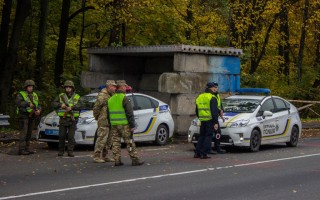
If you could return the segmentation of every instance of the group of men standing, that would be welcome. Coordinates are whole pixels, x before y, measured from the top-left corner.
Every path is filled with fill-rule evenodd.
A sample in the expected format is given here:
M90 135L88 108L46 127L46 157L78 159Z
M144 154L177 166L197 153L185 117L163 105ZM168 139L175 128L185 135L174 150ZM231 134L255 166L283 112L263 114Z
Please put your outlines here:
M98 123L97 138L94 151L93 159L95 163L114 162L115 167L123 165L121 161L121 137L127 146L128 153L132 161L132 165L136 166L144 164L137 155L136 145L133 141L133 132L135 128L135 123L132 105L130 101L126 96L126 89L128 86L124 80L118 80L116 83L113 79L106 82L106 88L102 89L99 94L93 108L93 114ZM196 99L196 115L201 123L200 130L200 135L195 152L194 157L204 159L210 158L207 154L214 154L211 150L212 135L214 136L215 146L217 153L226 153L220 147L221 132L218 121L219 115L224 122L221 99L218 93L218 82L209 82L206 86L205 92L200 94ZM74 138L77 121L80 115L81 106L78 104L80 96L75 93L75 87L72 81L68 80L63 84L64 92L58 95L52 103L52 105L60 118L59 123L59 151L58 156L64 156L66 139L68 140L67 149L67 153L69 157L74 157L74 152L75 140ZM19 155L28 155L34 153L30 148L30 143L34 119L40 116L41 110L37 94L33 90L36 83L32 80L26 80L24 84L24 90L20 91L16 98L17 110L19 117L19 124L21 130L19 144ZM112 147L113 158L107 157L108 151Z
M137 166L145 163L139 159L133 137L133 133L135 126L132 104L125 95L127 85L124 80L118 80L116 83L113 79L106 82L106 88L100 92L93 108L94 117L98 122L98 128L93 160L98 163L105 162L114 162L115 167L123 165L121 161L121 137L126 144L128 152L132 161L132 165ZM81 106L79 102L80 95L75 93L75 87L72 81L68 80L63 84L64 92L58 95L52 103L52 105L60 118L59 123L59 151L58 156L64 156L66 143L66 139L68 140L67 149L67 153L69 157L74 157L74 152L75 140L74 138L77 121L80 115ZM17 110L19 117L19 124L21 129L19 143L18 155L27 155L35 153L29 149L34 119L40 115L41 111L37 94L33 90L36 83L32 80L26 80L24 86L24 90L20 91L16 98ZM107 152L112 146L113 158L107 158Z

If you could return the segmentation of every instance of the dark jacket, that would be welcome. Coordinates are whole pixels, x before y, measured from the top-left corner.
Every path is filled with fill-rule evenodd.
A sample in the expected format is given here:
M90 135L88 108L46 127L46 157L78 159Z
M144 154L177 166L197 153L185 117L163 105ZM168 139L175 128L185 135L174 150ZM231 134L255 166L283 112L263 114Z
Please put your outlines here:
M212 118L212 120L214 124L218 124L218 118L220 111L218 108L218 103L216 98L211 98L210 103L210 107ZM210 90L211 89L206 88L205 93L211 93L213 95L215 94ZM195 110L197 117L199 117L197 105L196 106L196 112Z

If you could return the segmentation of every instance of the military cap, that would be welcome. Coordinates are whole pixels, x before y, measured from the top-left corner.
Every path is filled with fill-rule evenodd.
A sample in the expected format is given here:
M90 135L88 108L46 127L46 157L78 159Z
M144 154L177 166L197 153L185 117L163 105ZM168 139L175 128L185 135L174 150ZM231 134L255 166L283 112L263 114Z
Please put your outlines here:
M116 82L113 80L107 80L106 82L106 86L112 85L117 86Z
M129 86L127 85L125 80L117 80L116 83L118 86Z
M35 82L32 80L26 80L24 84L24 88L28 86L35 86Z
M209 83L208 82L206 86L208 87L206 88L218 87L218 83L216 82L210 82Z
M65 82L63 86L64 87L73 87L75 90L75 87L73 82L74 81L69 80L65 81Z

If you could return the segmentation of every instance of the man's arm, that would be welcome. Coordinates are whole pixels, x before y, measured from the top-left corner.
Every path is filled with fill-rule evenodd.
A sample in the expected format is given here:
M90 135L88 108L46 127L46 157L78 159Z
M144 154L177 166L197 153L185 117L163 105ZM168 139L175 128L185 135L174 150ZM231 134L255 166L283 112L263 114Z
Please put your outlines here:
M132 105L128 98L126 97L124 97L123 101L123 105L127 118L127 119L129 123L130 128L134 128L135 126L135 121L133 111Z
M105 95L99 93L96 101L94 104L93 109L93 114L96 120L98 120L98 119L100 115L100 113L103 107L106 103L106 99L108 98L104 97Z
M213 121L214 124L218 124L218 118L220 111L218 108L218 106L216 98L211 98L210 103L210 108Z

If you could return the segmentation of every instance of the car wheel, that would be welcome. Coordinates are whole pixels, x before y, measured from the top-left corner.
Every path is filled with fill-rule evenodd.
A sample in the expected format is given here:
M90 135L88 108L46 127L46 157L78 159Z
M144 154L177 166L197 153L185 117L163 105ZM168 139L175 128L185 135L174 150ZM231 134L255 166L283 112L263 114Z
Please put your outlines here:
M158 126L156 134L155 143L158 145L165 145L167 143L169 135L169 133L168 128L164 125L162 124Z
M290 141L285 144L289 147L296 147L298 143L299 137L299 131L297 127L295 126L293 127L292 128L290 139Z
M250 141L250 151L255 152L259 151L259 150L261 143L261 136L259 131L255 129L254 129L251 134Z
M47 142L48 147L51 148L55 149L58 148L59 143L55 142Z

